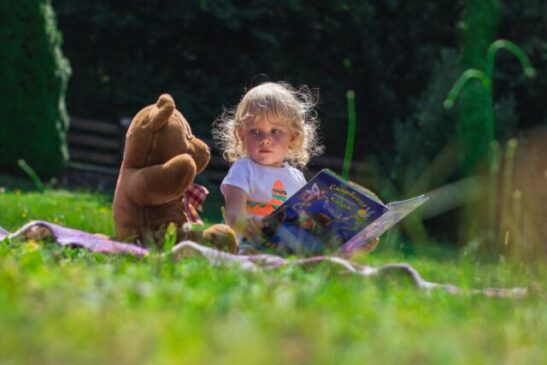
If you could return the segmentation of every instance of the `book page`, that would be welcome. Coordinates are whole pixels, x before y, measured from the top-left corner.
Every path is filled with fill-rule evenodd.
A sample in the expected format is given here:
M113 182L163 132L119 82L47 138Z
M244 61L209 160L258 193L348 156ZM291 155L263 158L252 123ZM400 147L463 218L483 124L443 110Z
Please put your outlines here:
M337 252L344 253L348 253L363 246L370 240L379 236L392 227L425 202L429 197L425 195L423 195L403 201L392 202L387 205L388 208L386 212L353 237L337 250Z

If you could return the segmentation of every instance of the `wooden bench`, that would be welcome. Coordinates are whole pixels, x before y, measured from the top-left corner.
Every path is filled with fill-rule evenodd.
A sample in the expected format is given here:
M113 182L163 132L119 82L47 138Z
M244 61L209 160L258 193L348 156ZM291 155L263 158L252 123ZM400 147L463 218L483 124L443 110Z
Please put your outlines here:
M69 153L69 161L63 179L64 183L71 185L90 187L102 189L109 189L114 188L123 154L123 148L125 129L121 123L71 117L67 138Z

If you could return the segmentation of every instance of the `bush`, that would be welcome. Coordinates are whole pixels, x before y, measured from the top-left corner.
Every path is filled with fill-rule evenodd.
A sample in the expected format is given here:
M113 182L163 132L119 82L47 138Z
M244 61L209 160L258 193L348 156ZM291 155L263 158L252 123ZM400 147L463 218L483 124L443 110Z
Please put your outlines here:
M498 38L508 39L519 45L530 58L538 76L532 80L525 77L522 71L522 67L515 57L507 52L501 52L496 63L496 71L494 83L495 93L495 99L500 100L505 94L514 100L515 116L517 121L516 128L521 129L529 129L539 125L547 126L547 103L545 103L545 96L547 92L547 45L547 2L538 0L531 1L523 0L504 1L498 35ZM497 115L499 126L500 122L500 115Z
M61 36L57 28L53 9L49 0L21 0L19 1L3 1L1 7L2 26L0 30L1 57L0 63L0 168L5 171L20 172L17 163L18 159L25 159L43 178L59 174L68 158L65 138L68 122L64 104L64 98L70 67L60 50Z

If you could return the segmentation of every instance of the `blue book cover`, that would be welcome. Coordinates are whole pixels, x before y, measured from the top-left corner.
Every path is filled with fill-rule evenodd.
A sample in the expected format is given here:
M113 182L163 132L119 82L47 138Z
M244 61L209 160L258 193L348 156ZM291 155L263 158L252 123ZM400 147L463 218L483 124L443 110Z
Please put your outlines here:
M386 205L370 191L352 182L348 182L328 169L323 169L303 187L269 215L263 218L264 228L263 227L264 242L257 248L273 250L278 253L308 256L334 252L346 254L365 245L371 239L379 236L424 202L428 197L422 196L409 200Z
M264 226L263 230L264 240L260 245L254 245L260 250L273 250L281 254L292 254L308 256L330 253L346 254L365 245L372 239L378 237L427 200L425 195L403 201L385 204L370 191L359 185L345 180L330 170L324 168L304 186L274 211L262 219Z

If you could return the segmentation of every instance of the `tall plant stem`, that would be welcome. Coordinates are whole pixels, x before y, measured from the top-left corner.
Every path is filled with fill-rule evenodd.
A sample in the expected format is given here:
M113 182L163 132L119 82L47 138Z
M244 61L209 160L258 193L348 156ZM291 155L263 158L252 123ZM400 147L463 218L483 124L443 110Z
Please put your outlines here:
M497 240L496 235L496 227L497 209L496 209L498 197L498 177L500 165L500 149L498 141L493 141L490 146L491 149L490 154L491 154L489 175L489 183L487 191L488 197L488 220L487 243L488 245L492 245Z
M45 187L38 175L33 168L29 166L25 160L21 159L20 158L17 162L19 166L29 177L33 182L34 183L36 188L41 192L45 192Z
M342 174L342 177L347 180L349 179L349 173L353 154L354 144L356 129L356 122L355 99L355 95L354 91L350 90L346 93L348 113L348 131L347 135Z
M503 178L502 208L501 215L501 223L499 229L498 237L503 237L509 230L509 221L511 198L513 188L512 185L513 180L514 160L515 155L518 145L518 141L515 139L510 139L507 143L505 151L504 161ZM508 244L508 240L504 243Z

